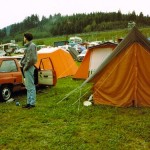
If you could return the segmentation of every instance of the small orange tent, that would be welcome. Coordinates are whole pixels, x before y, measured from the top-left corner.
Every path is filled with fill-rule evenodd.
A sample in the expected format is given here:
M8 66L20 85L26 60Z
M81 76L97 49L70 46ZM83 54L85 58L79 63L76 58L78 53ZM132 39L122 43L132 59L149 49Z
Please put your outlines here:
M150 44L146 37L135 27L133 27L129 34L121 42L109 56L97 69L95 73L90 76L83 84L83 85L88 82L93 82L93 99L95 104L101 104L117 106L146 106L150 107L150 51Z
M108 42L95 46L88 48L88 50L80 66L77 71L73 77L73 78L80 79L85 79L89 77L89 75L91 75L97 68L106 58L111 52L112 54L113 49L117 46L117 44L109 42Z
M68 76L74 75L78 68L77 64L75 62L69 52L66 51L60 48L42 48L42 49L38 51L38 61L36 65L38 67L40 64L41 59L46 58L50 58L52 62L52 64L56 72L57 78L60 78ZM45 67L48 69L53 68L50 66L48 66L50 64L48 62L46 67L45 65Z

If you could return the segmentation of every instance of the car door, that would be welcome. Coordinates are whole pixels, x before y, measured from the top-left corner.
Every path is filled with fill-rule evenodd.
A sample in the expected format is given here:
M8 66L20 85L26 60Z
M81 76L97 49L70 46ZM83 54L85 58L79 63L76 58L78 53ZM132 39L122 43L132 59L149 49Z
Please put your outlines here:
M2 83L5 79L7 82L5 83L13 83L14 86L22 85L22 74L19 67L16 62L15 59L6 59L6 60L4 59L0 64L0 72L3 76L3 80Z
M41 85L55 85L57 81L56 73L53 66L52 62L50 58L44 58L42 59L41 59L38 72L38 84Z

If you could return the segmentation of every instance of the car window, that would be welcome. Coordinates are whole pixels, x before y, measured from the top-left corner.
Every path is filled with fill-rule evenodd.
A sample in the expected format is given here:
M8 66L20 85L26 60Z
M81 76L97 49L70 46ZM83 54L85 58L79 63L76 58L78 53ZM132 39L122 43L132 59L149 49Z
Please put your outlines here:
M0 72L16 72L17 71L17 67L15 61L13 60L4 60L1 64L0 68Z
M81 52L83 53L81 54L86 54L87 50L85 50Z
M48 70L53 68L50 58L44 58L40 60L40 65L39 66L40 70Z
M80 53L82 54L86 54L87 50L84 50Z

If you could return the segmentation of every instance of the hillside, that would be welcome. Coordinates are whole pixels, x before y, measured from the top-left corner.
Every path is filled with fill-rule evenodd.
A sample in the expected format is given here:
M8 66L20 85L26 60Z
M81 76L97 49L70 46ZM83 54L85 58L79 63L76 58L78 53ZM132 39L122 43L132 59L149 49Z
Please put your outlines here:
M60 14L55 14L54 16L50 15L49 18L47 18L43 16L41 20L39 19L38 15L32 15L26 18L21 22L19 23L13 24L1 30L0 31L0 42L2 43L11 42L9 41L13 39L17 42L23 41L22 40L23 33L28 32L32 32L34 36L35 39L51 38L55 38L59 36L64 36L66 40L66 38L71 35L80 34L78 35L83 34L87 37L86 38L85 40L87 40L97 37L97 35L103 38L113 38L119 35L116 35L112 34L115 30L115 32L119 30L128 30L129 24L131 22L135 22L137 27L140 28L145 28L150 27L150 17L148 16L143 16L142 12L138 15L133 11L132 13L126 14L122 14L121 11L116 12L106 13L101 12L86 14L75 14L71 16L63 16ZM107 32L111 32L111 33L112 35L107 36L107 37L99 35L99 33L103 33L103 31L106 36Z
M118 39L119 38L124 38L127 34L129 31L129 29L127 28L125 29L113 30L109 31L97 32L93 32L77 34L66 35L50 37L46 38L36 39L33 41L37 44L44 44L48 46L53 46L54 44L54 42L59 41L63 41L67 39L72 36L78 36L82 38L83 40L83 42L100 41L107 41L112 40L114 41ZM150 26L149 28L147 27L148 28L144 28L138 29L147 37L149 37L150 33Z

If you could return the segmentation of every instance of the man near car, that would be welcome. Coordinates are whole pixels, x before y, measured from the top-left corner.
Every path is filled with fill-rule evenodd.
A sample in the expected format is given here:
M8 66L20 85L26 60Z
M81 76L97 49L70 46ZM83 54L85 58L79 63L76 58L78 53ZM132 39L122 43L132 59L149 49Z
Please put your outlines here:
M32 42L33 36L31 33L25 33L24 36L24 41L26 49L25 49L23 58L21 59L21 63L20 61L22 68L23 66L23 71L25 79L25 86L27 90L27 104L21 107L24 108L31 108L35 107L36 99L36 88L34 82L34 72L35 68L34 65L37 61L37 54L36 45Z

